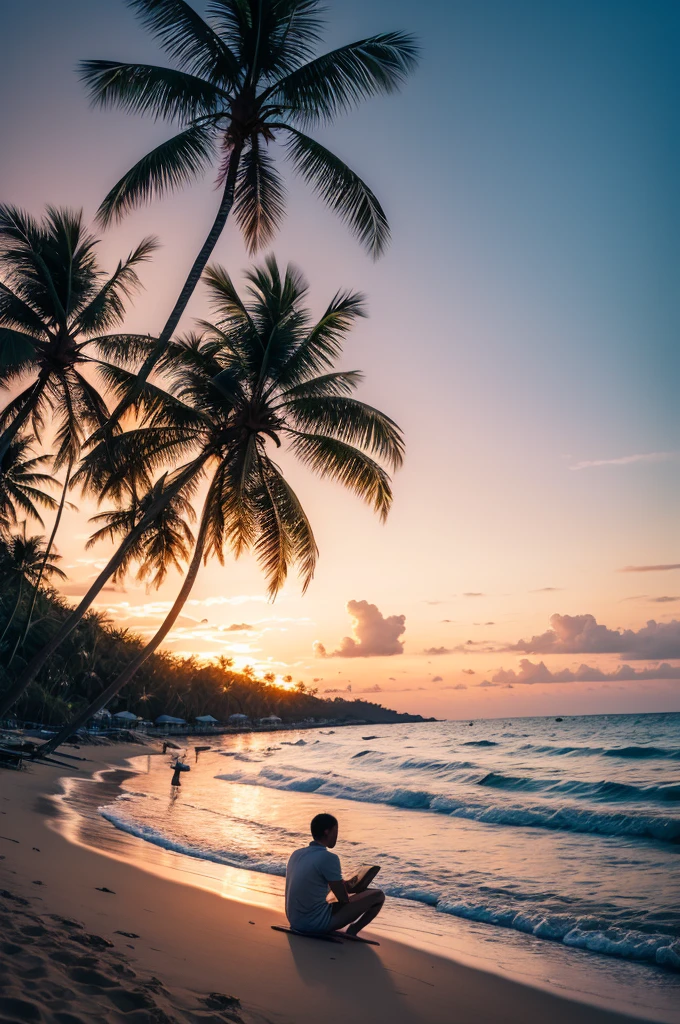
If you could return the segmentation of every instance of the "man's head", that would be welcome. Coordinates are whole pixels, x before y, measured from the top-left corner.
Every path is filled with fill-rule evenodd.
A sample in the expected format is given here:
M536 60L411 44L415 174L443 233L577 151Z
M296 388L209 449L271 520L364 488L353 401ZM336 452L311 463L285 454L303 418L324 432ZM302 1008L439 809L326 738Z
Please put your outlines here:
M338 836L338 821L333 815L325 813L320 813L313 818L311 824L311 833L315 841L329 848L333 848L336 844Z

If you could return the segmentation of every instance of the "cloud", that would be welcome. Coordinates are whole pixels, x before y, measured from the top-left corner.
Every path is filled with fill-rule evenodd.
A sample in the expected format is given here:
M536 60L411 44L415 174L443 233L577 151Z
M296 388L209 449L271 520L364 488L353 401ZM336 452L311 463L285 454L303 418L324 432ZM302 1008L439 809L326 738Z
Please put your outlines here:
M453 653L455 649L451 647L451 649L443 647L434 647L425 649L423 653L427 655L435 656L446 655Z
M617 571L619 572L630 573L636 573L677 570L680 569L680 563L674 563L672 564L642 565L643 566L627 566Z
M503 650L537 654L616 653L633 660L651 660L680 658L680 621L672 620L666 624L650 620L639 630L613 630L597 622L592 614L572 616L555 614L550 618L551 628L542 634L533 636L530 640L521 640Z
M91 587L94 577L90 577L88 581L60 584L59 591L62 595L67 596L81 597L85 595ZM105 585L99 593L126 593L124 586L109 585Z
M679 457L680 453L676 452L652 452L654 453L636 454L608 459L590 460L580 461L569 467L573 471L610 465L615 466L620 466L643 462L644 463L655 463L673 461Z
M649 599L655 603L664 603L675 602L680 600L680 596L660 596Z
M353 623L354 637L344 637L340 645L334 652L328 653L324 645L318 641L313 645L317 657L369 657L403 655L404 645L400 638L405 631L405 615L395 615L384 617L376 605L363 601L350 600L346 606Z
M224 631L229 632L240 632L254 630L255 628L253 625L245 623L234 623L226 627L222 627Z
M447 685L440 688L443 690L465 690L468 688L466 684L462 683L455 684Z
M375 684L367 687L360 688L354 692L364 694L375 693L379 693L384 692L382 688L379 684Z
M637 669L625 664L610 672L606 672L595 666L582 664L574 671L567 669L552 671L542 662L535 663L522 658L518 672L513 669L501 669L494 674L491 680L484 680L479 686L505 686L515 684L535 685L539 684L585 682L650 680L661 679L680 679L680 666L672 666L665 662L653 668Z
M547 587L539 588L528 592L533 593L547 593L560 591L565 588L561 588L549 586Z
M472 675L476 675L475 670L471 669L464 669L462 670L463 674Z
M443 681L443 677L439 676L441 675L437 675L432 677L431 681L434 682L441 682Z
M464 597L473 598L485 596L486 595L481 592L465 592L463 595Z

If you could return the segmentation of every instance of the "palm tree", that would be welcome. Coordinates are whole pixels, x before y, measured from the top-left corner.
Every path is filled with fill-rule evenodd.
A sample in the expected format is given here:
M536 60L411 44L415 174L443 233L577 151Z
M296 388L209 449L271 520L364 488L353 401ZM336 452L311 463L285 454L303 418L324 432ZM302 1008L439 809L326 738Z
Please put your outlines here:
M0 533L7 534L18 525L20 515L34 519L39 525L45 526L36 505L51 509L58 508L57 501L42 488L57 485L58 481L51 475L42 471L45 464L50 461L51 456L45 455L35 456L32 449L35 438L31 435L12 440L0 460Z
M30 420L38 436L49 411L56 434L55 470L65 469L62 492L45 555L46 564L58 532L73 471L84 438L107 420L108 410L97 388L83 374L84 367L102 365L93 353L106 354L107 346L132 347L140 340L137 335L101 334L122 324L126 301L140 285L135 268L150 257L157 243L148 237L106 278L94 255L98 239L84 231L82 214L49 207L42 223L15 207L0 205L0 386L6 388L18 382L26 386L0 412L0 473L4 472L3 461L18 434ZM30 628L41 579L36 584L19 645L23 644Z
M222 562L224 547L230 547L236 557L248 548L254 551L273 599L284 583L291 563L299 567L304 593L313 576L318 552L310 524L298 498L270 453L285 444L291 453L320 476L339 482L366 501L385 520L393 498L388 474L375 456L394 470L403 462L403 438L397 425L383 413L351 397L362 376L355 371L330 371L342 348L343 339L364 309L361 295L337 292L321 319L312 325L310 312L303 305L308 286L298 271L289 266L283 279L272 256L263 267L248 272L247 300L242 300L226 272L217 266L206 274L216 322L204 324L204 332L170 344L163 367L172 398L157 390L152 398L148 424L115 439L121 467L127 463L126 452L144 448L146 461L173 460L190 450L197 466L192 483L207 470L210 478L190 568L170 612L152 640L86 711L50 742L50 750L109 701L160 644L174 624L192 588L202 560L213 554ZM85 460L83 470L99 486L99 473L111 471L108 447L103 441ZM131 371L109 369L109 383L125 388Z
M174 496L169 502L152 520L143 534L126 551L125 559L113 576L113 581L122 581L128 573L133 562L138 564L137 579L146 583L154 589L158 589L165 580L170 567L182 572L181 562L188 560L194 540L189 524L195 520L195 512L187 497L181 493ZM90 549L100 541L124 540L143 518L153 498L154 492L152 487L140 500L133 491L132 498L126 506L97 514L90 520L99 526L86 543L86 549Z
M89 365L95 368L101 363L93 354L95 343L101 353L107 344L132 345L138 341L138 335L102 335L120 325L125 314L125 300L140 286L135 267L149 259L157 243L148 237L108 277L102 272L94 252L99 240L84 230L82 214L48 207L42 223L13 206L0 205L0 387L7 388L20 382L21 388L0 413L0 459L23 427L31 420L34 433L39 437L49 410L56 437L55 469L67 465L65 490L84 438L108 419L108 410L96 387L81 372Z
M55 564L60 556L53 554L52 561L47 561L45 557L46 550L42 542L43 538L39 536L27 537L26 525L24 521L21 533L9 537L0 543L0 578L9 591L13 607L0 637L0 648L22 602L23 592L26 585L37 586L42 578L55 576L66 580L66 574Z
M100 207L99 217L104 225L145 201L187 184L211 167L216 167L223 194L214 223L193 264L169 318L128 394L124 395L110 422L114 425L166 349L232 210L251 253L272 240L285 211L285 187L269 151L269 144L280 139L294 168L344 221L374 257L380 256L390 234L386 217L372 190L342 160L301 130L328 122L370 96L397 91L417 62L417 47L412 36L402 32L381 33L313 58L323 24L321 0L212 0L208 3L209 21L205 21L186 0L125 0L178 66L169 67L104 60L83 61L79 70L94 103L177 122L182 130L143 157L113 186Z
M47 568L61 514L65 505L66 491L65 486L59 503L41 488L58 484L57 480L49 474L41 471L44 464L53 457L47 455L33 456L32 446L36 439L31 435L23 437L14 437L0 460L0 531L7 535L19 522L19 512L45 526L36 506L36 502L51 510L56 509L57 513L50 538L44 552L43 566L33 583L33 593L29 606L23 631L20 633L7 665L11 663L18 648L24 641L29 628L43 577ZM12 620L19 607L17 602L12 613Z

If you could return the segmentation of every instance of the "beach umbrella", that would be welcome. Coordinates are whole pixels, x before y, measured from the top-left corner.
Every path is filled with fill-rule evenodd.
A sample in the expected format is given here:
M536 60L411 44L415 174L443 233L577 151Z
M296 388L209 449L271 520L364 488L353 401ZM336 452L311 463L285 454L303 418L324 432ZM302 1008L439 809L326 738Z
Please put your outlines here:
M230 715L228 719L230 723L236 723L248 721L248 715L241 713L235 713Z
M184 719L170 716L168 715L161 715L155 719L155 724L186 724Z
M218 723L217 719L210 715L206 715L202 716L197 716L195 719L196 722L203 723Z
M127 721L138 721L138 716L128 711L121 711L113 715L114 718Z

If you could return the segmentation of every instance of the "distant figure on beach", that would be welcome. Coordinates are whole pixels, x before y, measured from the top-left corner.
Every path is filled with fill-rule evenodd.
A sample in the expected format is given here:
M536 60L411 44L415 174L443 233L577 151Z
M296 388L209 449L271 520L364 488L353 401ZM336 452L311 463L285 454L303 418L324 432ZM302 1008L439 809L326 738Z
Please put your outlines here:
M347 927L347 934L356 935L378 915L385 901L385 894L377 888L365 888L365 876L357 876L349 882L343 880L339 857L330 851L335 847L338 837L338 821L333 815L322 813L315 816L311 823L312 843L293 852L287 863L285 902L286 915L292 928L306 933L327 933ZM329 890L338 902L328 902ZM374 876L379 869L373 868L370 878Z

